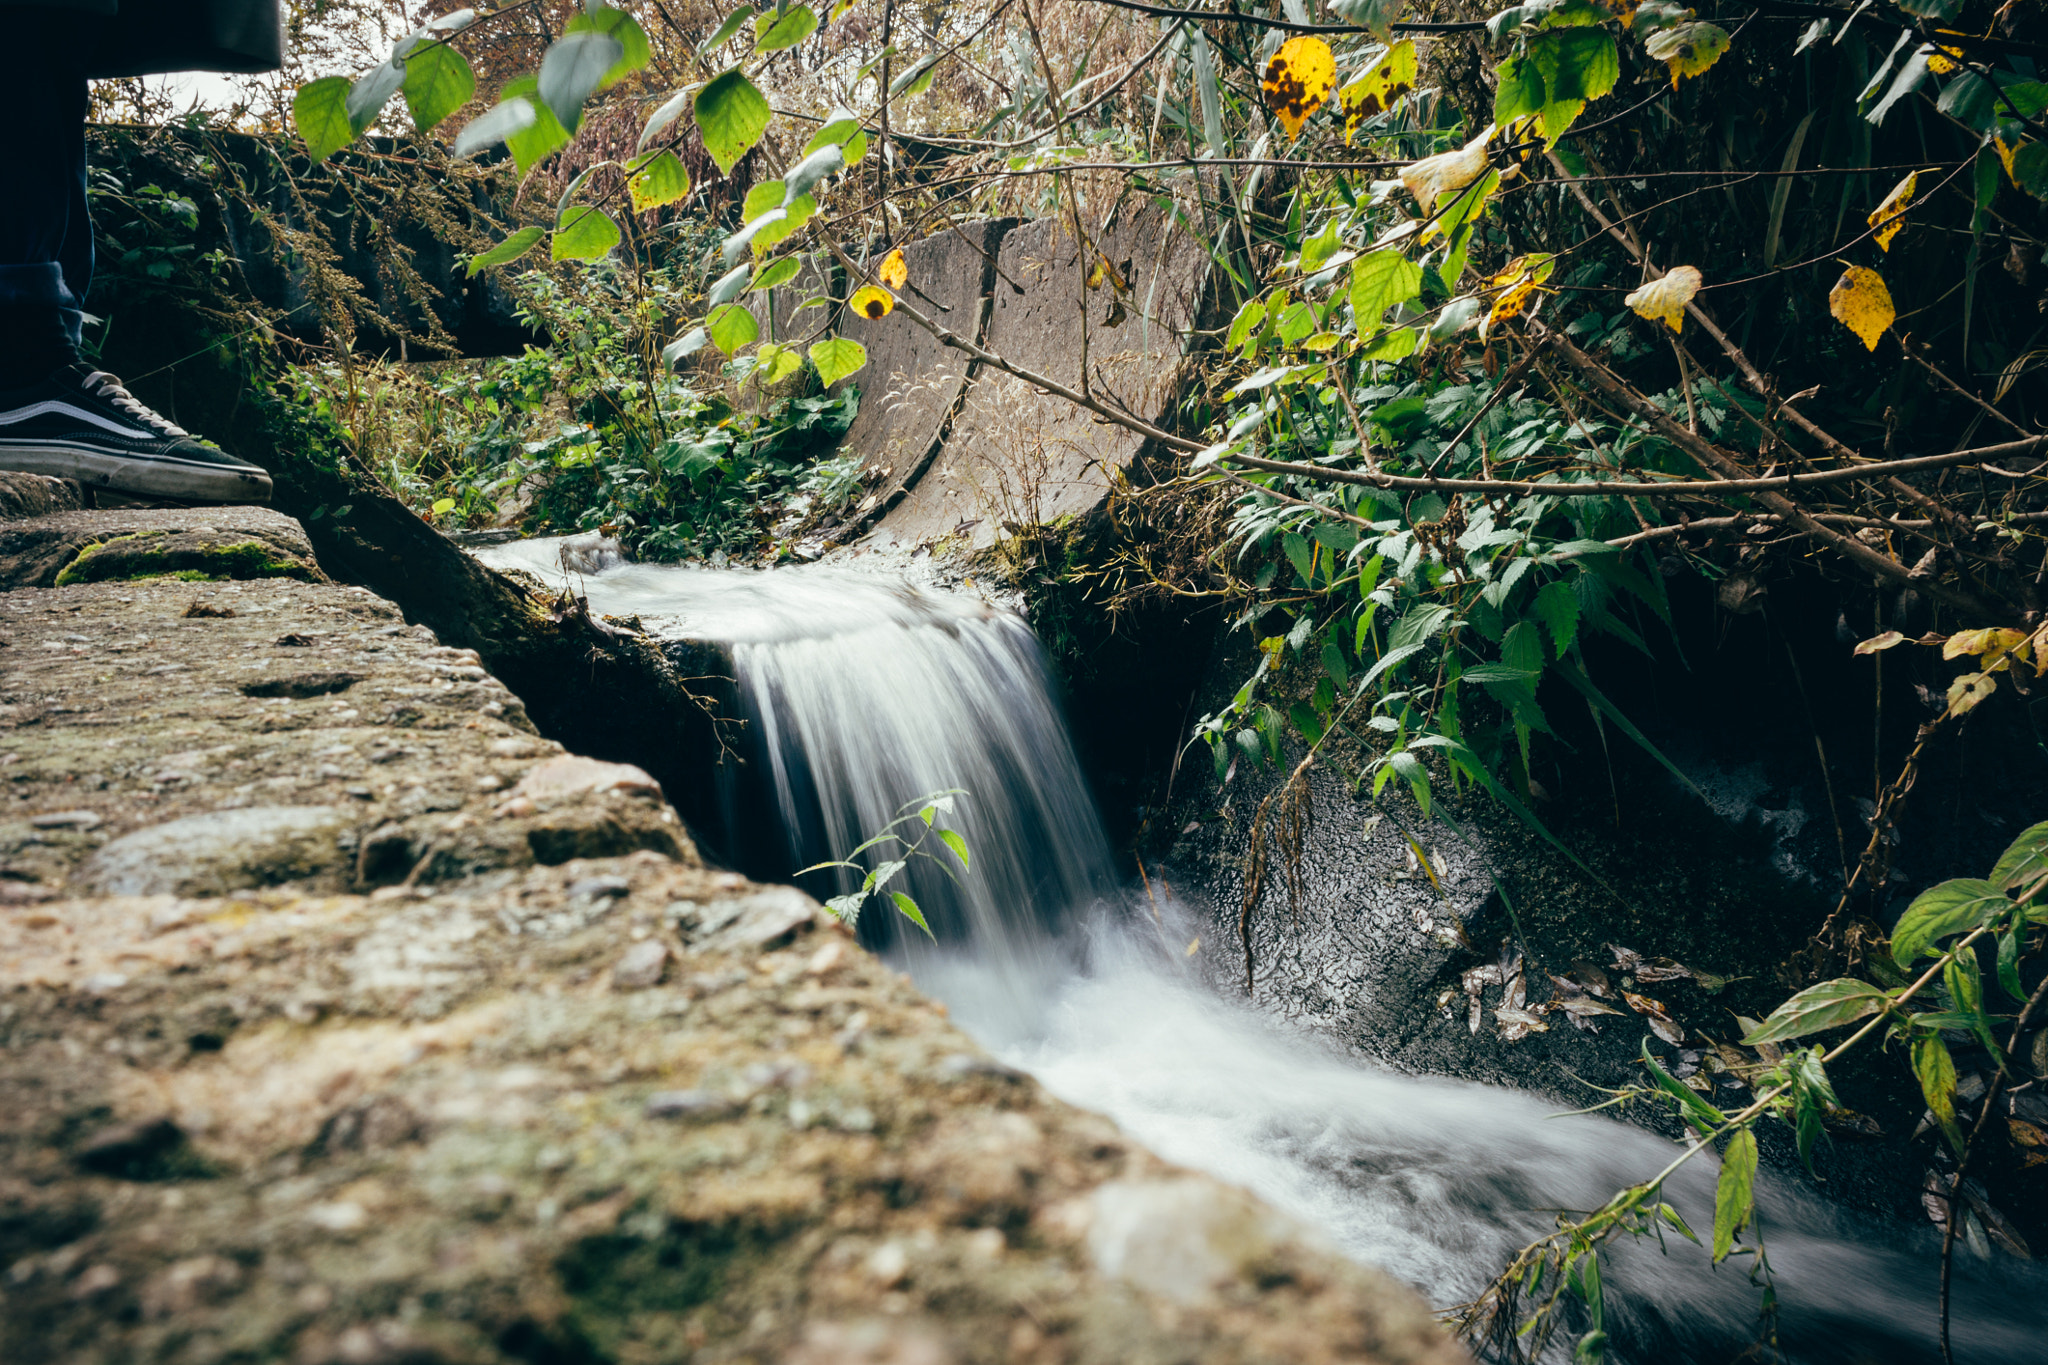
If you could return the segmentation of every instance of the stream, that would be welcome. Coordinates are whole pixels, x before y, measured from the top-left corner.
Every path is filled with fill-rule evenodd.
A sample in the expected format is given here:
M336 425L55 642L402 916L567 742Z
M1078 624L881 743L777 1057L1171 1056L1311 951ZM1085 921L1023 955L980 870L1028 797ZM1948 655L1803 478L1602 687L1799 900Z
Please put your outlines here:
M939 935L935 946L871 901L862 934L894 955L989 1049L1074 1105L1105 1114L1161 1156L1244 1186L1311 1225L1349 1256L1386 1269L1442 1308L1476 1296L1520 1246L1553 1227L1556 1209L1589 1209L1663 1167L1677 1151L1669 1140L1605 1117L1555 1117L1542 1099L1505 1088L1400 1074L1339 1050L1212 990L1182 954L1201 926L1122 885L1059 711L1054 683L1030 627L1014 614L966 594L826 565L761 572L629 564L583 537L481 549L478 558L572 589L598 614L634 615L661 637L714 642L729 648L747 724L741 763L779 827L791 871L850 850L918 797L956 787L965 792L948 822L967 841L973 868L957 880L919 859L902 873ZM1938 1235L1931 1227L1872 1223L1765 1174L1758 1181L1759 1217L1780 1300L1779 1359L1846 1363L1936 1360ZM1611 1243L1603 1255L1610 1361L1732 1361L1756 1341L1760 1292L1738 1259L1713 1267L1698 1246L1673 1237ZM1959 1250L1953 1316L1956 1359L1966 1365L2048 1361L2039 1304L2048 1276L2008 1257L1982 1262ZM1668 1181L1666 1197L1702 1233L1711 1226L1715 1164L1703 1155Z

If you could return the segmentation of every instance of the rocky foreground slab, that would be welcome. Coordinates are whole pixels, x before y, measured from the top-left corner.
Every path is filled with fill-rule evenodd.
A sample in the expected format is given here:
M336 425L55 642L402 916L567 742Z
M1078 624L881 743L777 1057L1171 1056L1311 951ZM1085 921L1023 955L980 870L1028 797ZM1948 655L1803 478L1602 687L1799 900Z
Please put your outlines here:
M0 542L38 549L34 582L53 582L93 547L156 530L203 563L204 535L248 523L278 575L231 582L137 560L0 596L0 1361L288 1361L300 1365L745 1361L817 1365L946 1365L950 1362L1447 1362L1462 1358L1407 1289L1335 1255L1248 1195L1168 1165L984 1055L900 976L863 951L804 894L705 868L656 784L637 768L576 757L534 734L518 701L478 666L368 592L327 582L275 519L223 510L204 520L113 514L108 536L78 534L93 512L0 527ZM135 539L87 556L148 551Z

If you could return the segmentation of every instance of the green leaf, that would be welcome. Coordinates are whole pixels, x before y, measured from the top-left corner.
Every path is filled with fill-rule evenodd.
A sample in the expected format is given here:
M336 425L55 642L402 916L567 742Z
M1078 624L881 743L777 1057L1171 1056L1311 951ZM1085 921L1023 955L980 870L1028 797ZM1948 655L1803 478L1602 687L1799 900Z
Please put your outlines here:
M892 80L888 93L891 98L914 98L927 92L935 81L942 54L935 54L913 65Z
M1385 332L1360 349L1353 358L1359 361L1393 361L1403 359L1415 352L1420 344L1421 334L1416 328L1402 327Z
M702 349L710 340L708 330L701 325L680 336L663 348L662 357L664 363L672 367L684 359Z
M757 353L757 365L749 377L760 387L765 388L779 384L795 373L802 366L802 358L793 347L766 342Z
M1514 667L1501 663L1481 663L1465 669L1459 677L1464 682L1512 684L1529 682L1537 676L1536 671Z
M2016 892L2048 875L2048 821L2024 830L2001 855L1989 878L1998 889L2009 893Z
M391 96L397 93L404 80L403 67L395 60L386 60L353 82L348 95L346 108L355 132L361 133L374 122ZM411 46L413 41L407 38L398 45L399 50Z
M634 18L624 10L605 5L572 16L564 26L564 34L589 32L609 36L620 44L622 51L618 60L605 71L598 88L608 88L626 76L649 65L652 59L651 46L643 30Z
M292 106L294 124L307 145L308 156L317 164L352 141L356 133L347 112L347 98L351 84L347 77L329 76L308 83L296 92Z
M970 861L969 852L964 840L957 832L950 829L941 829L937 831L939 837L960 861L963 870L970 870Z
M1289 532L1283 538L1283 548L1288 559L1299 575L1304 585L1312 585L1311 567L1312 563L1311 552L1308 540L1297 533Z
M447 43L433 43L417 49L406 60L402 90L409 112L419 133L424 135L462 107L474 96L476 85L474 74L466 58Z
M1758 1161L1757 1143L1753 1133L1746 1125L1734 1133L1723 1156L1716 1190L1712 1258L1717 1263L1730 1255L1736 1237L1749 1222L1754 1210L1754 1183Z
M609 215L594 206L578 205L570 208L561 219L550 247L553 260L593 260L607 255L621 240L622 230Z
M905 892L893 891L889 893L898 911L914 923L935 941L935 937L932 932L915 900Z
M774 209L782 207L785 196L784 183L779 179L760 182L752 186L744 198L741 213L741 223L747 223Z
M2012 904L1993 882L1982 879L1954 879L1930 888L1917 897L1900 917L1891 934L1891 948L1893 959L1906 968L1926 953L1941 938L1987 924Z
M781 258L757 272L747 286L748 292L770 290L786 283L801 270L801 256L792 255Z
M513 155L517 169L522 176L534 165L569 143L571 136L554 114L538 97L538 81L536 76L526 75L508 82L501 92L502 108L517 100L525 104L534 116L530 123L493 139L503 141Z
M1451 608L1438 604L1422 604L1410 609L1393 628L1389 641L1390 650L1397 650L1407 645L1423 643L1446 625L1452 616Z
M648 157L636 159L628 176L628 189L634 211L640 213L680 201L688 196L692 188L687 171L674 151L665 149Z
M1546 144L1555 143L1590 102L1607 94L1618 81L1620 70L1618 50L1613 36L1602 27L1574 27L1547 32L1529 42L1524 56L1501 61L1493 120L1504 128L1517 119L1534 113Z
M528 226L517 231L495 246L471 259L467 268L467 275L472 277L485 269L510 263L525 255L546 235L546 230L538 226Z
M1812 986L1800 992L1774 1010L1768 1018L1742 1040L1745 1047L1777 1042L1850 1022L1880 1011L1889 1005L1889 997L1874 985L1851 978L1839 978Z
M1391 41L1392 25L1399 17L1408 0L1331 0L1330 11L1348 22L1364 28L1383 44Z
M742 4L728 15L711 37L698 49L702 53L709 54L729 41L755 18L753 6Z
M778 17L772 11L760 14L755 20L757 52L773 52L793 47L811 35L820 26L816 12L808 6L799 4L793 6Z
M769 123L771 112L767 100L737 66L712 79L696 96L693 110L707 150L724 175L730 175L734 165L759 139Z
M564 129L573 134L578 125L585 102L605 81L609 72L624 59L625 47L619 39L607 33L585 30L567 32L548 47L537 76L537 95L539 102L550 110Z
M819 374L822 385L829 388L861 369L867 361L865 349L860 343L844 337L830 337L815 343L808 349L808 355Z
M1642 1041L1640 1059L1659 1088L1677 1100L1681 1114L1688 1122L1703 1132L1713 1132L1725 1123L1726 1117L1697 1093L1669 1073L1650 1050L1650 1037L1646 1034Z
M1242 305L1233 319L1226 336L1226 349L1232 351L1240 350L1265 320L1266 304L1260 299L1251 299Z
M711 341L722 351L730 355L759 338L759 324L753 314L742 304L730 303L713 310L706 322Z
M2028 994L2023 985L2018 969L2020 937L2016 931L2008 931L1999 937L1997 948L1996 971L2001 988L2015 1001L2023 1003L2028 999Z
M1567 579L1555 579L1543 586L1534 599L1534 611L1552 637L1555 658L1562 660L1576 636L1581 611L1576 595Z
M1954 1104L1957 1086L1957 1072L1946 1044L1938 1033L1928 1032L1913 1038L1911 1046L1912 1066L1930 1110L1954 1149L1960 1152L1963 1146L1963 1138L1957 1122Z
M782 217L773 223L765 224L751 238L750 244L755 253L764 253L797 232L818 209L811 195L803 195L780 210Z
M1422 286L1422 270L1397 251L1389 249L1367 253L1352 262L1349 298L1358 332L1362 337L1377 328L1388 308L1419 297Z

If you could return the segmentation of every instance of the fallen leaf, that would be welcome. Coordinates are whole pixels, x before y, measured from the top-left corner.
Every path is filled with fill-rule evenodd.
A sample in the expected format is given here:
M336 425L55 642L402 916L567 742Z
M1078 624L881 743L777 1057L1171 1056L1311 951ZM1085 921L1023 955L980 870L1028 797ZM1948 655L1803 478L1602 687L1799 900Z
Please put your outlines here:
M1335 86L1335 62L1329 45L1319 37L1298 36L1283 44L1266 66L1261 91L1291 140L1298 138L1307 119L1327 101Z
M1890 243L1903 226L1904 213L1914 200L1919 171L1915 170L1903 179L1868 217L1867 222L1875 230L1873 239L1880 249L1888 252Z
M1685 309L1702 286L1703 278L1697 267L1681 266L1669 271L1658 279L1647 282L1626 296L1625 303L1640 316L1653 321L1662 321L1675 333L1681 332Z
M1849 266L1829 295L1830 313L1861 339L1869 350L1874 351L1879 341L1896 317L1896 311L1887 287L1877 272L1858 266Z
M1599 1015L1621 1015L1622 1011L1589 996L1580 995L1561 998L1553 1003L1565 1013L1576 1018L1586 1018Z
M1548 1025L1539 1014L1529 1010L1503 1006L1495 1011L1496 1022L1502 1026L1502 1036L1508 1041L1518 1041L1528 1033L1548 1031Z
M2009 1132L2015 1143L2025 1147L2040 1148L2048 1145L2048 1133L2032 1123L2018 1118L2008 1118Z
M1633 971L1639 983L1653 983L1692 979L1695 975L1693 971L1671 958L1641 958Z
M1651 998L1624 990L1623 997L1630 1006L1648 1019L1651 1029L1658 1037L1675 1046L1683 1044L1684 1031L1669 1015L1662 1003Z
M1609 996L1611 989L1610 982L1605 972L1594 964L1581 960L1576 960L1569 966L1568 977L1582 989L1596 996Z

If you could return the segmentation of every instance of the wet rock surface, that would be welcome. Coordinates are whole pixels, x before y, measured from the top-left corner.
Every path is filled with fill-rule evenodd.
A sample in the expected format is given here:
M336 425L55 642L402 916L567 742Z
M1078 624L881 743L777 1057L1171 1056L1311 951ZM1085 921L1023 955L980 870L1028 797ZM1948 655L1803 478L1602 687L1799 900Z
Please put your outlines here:
M1171 1167L980 1054L935 1005L859 947L804 895L703 867L655 783L636 767L569 756L531 732L519 703L474 663L366 592L317 582L202 583L162 578L19 590L0 598L0 1360L15 1362L289 1360L302 1365L620 1361L959 1362L982 1361L1450 1361L1461 1357L1409 1291L1332 1253L1247 1195Z
M309 541L296 521L264 508L243 507L178 510L135 508L78 511L74 494L68 510L54 510L22 520L0 521L0 589L177 575L204 579L321 578ZM34 505L28 493L0 490L0 508L12 500ZM53 505L62 501L62 493L44 493ZM61 489L70 487L55 480L37 481ZM14 476L17 482L34 476Z

